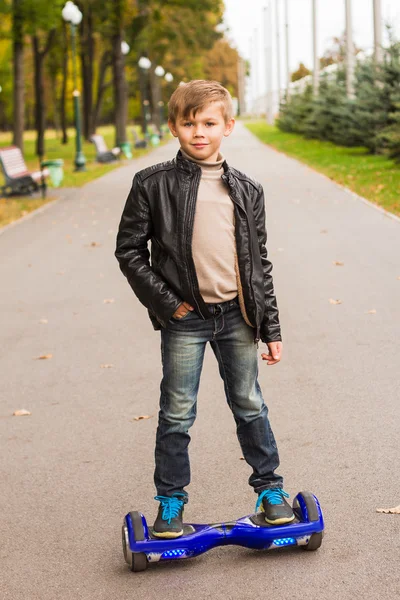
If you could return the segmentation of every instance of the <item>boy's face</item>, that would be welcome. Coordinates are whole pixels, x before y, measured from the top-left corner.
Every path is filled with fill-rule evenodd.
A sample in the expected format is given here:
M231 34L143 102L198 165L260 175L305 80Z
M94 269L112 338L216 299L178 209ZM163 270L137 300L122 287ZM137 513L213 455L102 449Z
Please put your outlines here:
M217 102L212 102L201 111L197 112L195 117L185 119L179 115L174 125L169 119L168 123L170 130L174 137L178 137L181 146L186 153L194 159L215 162L217 159L223 137L229 136L234 127L235 121L233 118L226 122L223 115L221 105Z

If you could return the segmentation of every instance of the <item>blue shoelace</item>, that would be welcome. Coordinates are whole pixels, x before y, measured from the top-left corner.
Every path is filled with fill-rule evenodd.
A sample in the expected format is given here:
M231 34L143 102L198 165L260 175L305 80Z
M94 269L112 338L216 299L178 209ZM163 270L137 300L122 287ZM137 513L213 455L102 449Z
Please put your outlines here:
M181 509L184 504L183 500L181 498L185 497L185 494L181 493L177 493L170 497L162 496L157 496L153 498L161 503L162 509L162 519L166 521L170 524L172 519L178 516Z
M277 505L282 503L282 498L289 498L289 494L284 491L283 489L279 488L273 488L267 489L262 491L257 500L255 508L255 512L257 512L264 498L266 498L268 502L272 505Z

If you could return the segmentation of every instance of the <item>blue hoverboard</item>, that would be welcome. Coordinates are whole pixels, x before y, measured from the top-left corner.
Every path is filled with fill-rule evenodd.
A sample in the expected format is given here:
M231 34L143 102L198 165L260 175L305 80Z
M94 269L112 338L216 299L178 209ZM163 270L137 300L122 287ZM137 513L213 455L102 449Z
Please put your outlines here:
M190 558L200 555L217 546L230 545L237 545L252 549L267 550L291 546L299 546L303 549L313 551L321 546L324 529L323 515L317 498L311 492L298 492L293 501L294 520L290 524L276 526L266 523L262 512L250 515L231 522L211 524L185 524L183 536L171 539L154 537L142 513L133 510L125 516L122 528L122 541L125 560L133 572L145 571L149 563Z

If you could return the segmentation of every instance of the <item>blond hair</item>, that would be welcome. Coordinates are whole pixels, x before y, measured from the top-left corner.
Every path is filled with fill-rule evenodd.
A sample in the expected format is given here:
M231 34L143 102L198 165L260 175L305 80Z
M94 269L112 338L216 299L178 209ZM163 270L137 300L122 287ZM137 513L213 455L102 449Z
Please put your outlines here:
M220 104L225 123L233 117L233 107L232 98L228 90L216 81L210 80L193 80L180 85L172 94L168 104L168 118L174 125L179 117L188 118L193 114L194 117L198 111L202 110L211 103L216 102Z

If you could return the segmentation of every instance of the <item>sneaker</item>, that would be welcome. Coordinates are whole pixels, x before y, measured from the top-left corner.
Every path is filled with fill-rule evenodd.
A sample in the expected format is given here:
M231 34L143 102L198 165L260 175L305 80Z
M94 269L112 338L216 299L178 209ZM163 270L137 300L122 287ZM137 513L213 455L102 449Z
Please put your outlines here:
M289 494L284 491L280 488L272 488L261 491L257 501L255 510L258 511L258 509L265 513L265 521L270 524L275 525L287 524L293 521L295 517L292 509L285 499L285 498L289 498Z
M153 532L154 536L164 538L177 538L183 534L183 511L185 494L181 493L175 493L172 497L160 496L156 496L154 499L160 502L160 504L157 516L153 526Z

